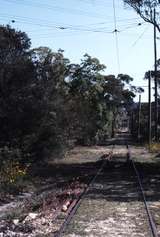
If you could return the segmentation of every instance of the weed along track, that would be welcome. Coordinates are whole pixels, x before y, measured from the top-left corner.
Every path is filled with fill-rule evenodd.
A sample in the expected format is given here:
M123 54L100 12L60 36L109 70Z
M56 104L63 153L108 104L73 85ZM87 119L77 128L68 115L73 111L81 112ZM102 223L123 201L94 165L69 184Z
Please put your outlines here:
M81 203L87 194L94 184L97 178L100 174L104 168L106 164L107 163L112 159L113 153L113 146L110 152L106 154L101 157L99 162L97 162L101 164L97 166L99 167L93 167L98 171L94 172L93 173L95 174L90 176L92 177L89 177L84 181L88 184L82 189L80 194L79 194L77 198L73 199L69 208L67 211L68 214L65 219L63 223L60 228L54 236L57 237L58 237L62 236L65 231L76 213L81 204Z
M130 149L127 144L128 152L128 156L129 160L131 163L136 175L139 186L139 187L141 191L142 198L144 202L144 204L146 211L149 223L152 234L153 237L157 237L159 236L158 233L156 226L156 225L152 216L151 212L147 203L147 200L145 195L145 191L144 191L141 179L140 174L138 171L134 161L131 157L131 153Z
M131 149L126 145L114 145L108 155L102 155L100 165L95 175L88 180L88 184L81 193L77 199L73 201L73 203L69 209L66 217L58 232L53 235L57 237L62 236L66 237L81 236L105 236L109 237L118 236L127 237L129 236L134 237L138 237L142 236L147 237L158 237L156 226L153 219L147 204L140 176L132 157Z
M110 237L119 236L123 237L158 236L156 226L160 234L160 218L159 214L160 200L159 182L160 178L160 165L157 169L157 164L155 160L151 158L151 154L143 147L139 147L133 146L127 147L123 141L122 145L106 146L82 147L77 147L69 153L67 159L61 163L39 168L38 173L41 180L46 182L39 190L27 199L19 199L15 208L12 204L1 206L0 233L4 237L32 237L47 236L82 237L80 236L97 237L104 236Z

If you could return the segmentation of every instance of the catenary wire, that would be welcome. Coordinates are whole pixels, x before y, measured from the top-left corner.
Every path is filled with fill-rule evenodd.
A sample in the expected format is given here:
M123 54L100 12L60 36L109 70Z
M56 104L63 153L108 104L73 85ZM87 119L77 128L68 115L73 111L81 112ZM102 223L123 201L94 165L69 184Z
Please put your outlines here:
M119 51L118 36L117 32L118 34L117 26L116 15L115 0L113 0L113 4L114 18L114 24L115 30L112 32L115 33L116 48L117 63L118 67L118 71L120 74L120 64Z
M75 9L62 7L55 5L56 6L51 5L53 6L44 3L40 3L36 4L32 2L27 2L23 0L23 3L22 1L10 0L3 0L3 1L14 4L19 4L25 6L30 6L42 9L44 9L44 8L51 11L57 11L63 13L67 13L75 15L82 15L87 17L98 18L105 19L106 17L101 15L101 14L94 13L86 11L81 10L79 9Z

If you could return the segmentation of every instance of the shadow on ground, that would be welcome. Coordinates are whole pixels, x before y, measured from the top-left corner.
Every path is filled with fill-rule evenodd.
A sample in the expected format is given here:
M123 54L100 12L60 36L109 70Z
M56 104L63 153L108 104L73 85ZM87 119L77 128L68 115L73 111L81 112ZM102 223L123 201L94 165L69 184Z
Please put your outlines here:
M137 195L137 191L139 191L137 178L136 178L131 164L126 162L126 158L118 156L115 156L113 161L106 161L106 164L103 170L99 175L96 180L93 186L89 191L88 194L90 198L97 199L104 198L109 201L121 201L125 202L135 201L139 200L140 196L141 195ZM56 179L57 186L62 188L66 186L66 182L74 180L78 177L79 183L88 183L91 179L96 173L98 169L101 165L103 161L96 162L91 162L80 164L66 164L48 165L41 167L37 168L36 171L33 171L33 175L38 177L45 178ZM156 162L144 163L136 162L135 164L139 172L143 185L144 189L146 192L147 200L152 201L160 201L160 162Z
M140 194L140 190L138 185L138 181L135 175L132 165L127 160L124 154L116 153L111 161L105 161L106 163L104 168L95 181L93 187L90 188L87 195L92 199L100 199L102 198L108 201L121 201L123 202L138 201L142 198ZM61 164L47 165L37 168L33 171L33 175L44 178L52 178L56 179L57 186L61 187L63 188L66 184L66 182L74 180L78 177L79 183L88 183L96 174L103 161L104 160L95 161L91 162L72 164ZM146 195L148 201L160 201L160 159L155 157L156 162L150 159L150 162L143 160L143 162L135 162L136 167L137 167ZM119 134L115 138L108 141L108 145L119 145L134 144L129 134L125 133Z
M125 202L138 201L142 200L142 198L137 178L134 173L132 165L122 162L111 162L101 173L92 189L90 190L88 194L90 198L94 198L99 199L104 198L108 201L114 201ZM160 201L160 164L150 163L142 163L136 162L135 164L139 172L143 187L148 201Z

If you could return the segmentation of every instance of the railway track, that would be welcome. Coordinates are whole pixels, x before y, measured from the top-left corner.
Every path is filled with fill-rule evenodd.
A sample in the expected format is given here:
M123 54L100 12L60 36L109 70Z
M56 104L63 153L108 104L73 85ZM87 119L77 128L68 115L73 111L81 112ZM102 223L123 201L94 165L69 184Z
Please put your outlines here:
M110 153L101 157L101 164L97 170L96 174L92 177L89 179L88 184L84 189L77 199L73 200L71 207L69 209L68 214L64 221L59 230L54 236L55 237L69 236L70 235L65 235L65 233L72 220L73 220L77 212L85 198L95 184L95 183L98 178L102 178L102 173L105 172L105 169L116 167L116 168L120 169L124 166L126 166L129 171L133 174L138 191L139 189L139 194L138 194L143 202L146 214L148 225L150 229L149 231L150 235L143 235L148 237L150 236L154 237L158 237L160 235L158 235L155 223L153 219L149 208L147 202L143 188L142 184L141 177L134 161L132 158L131 151L131 150L127 143L125 146L126 148L126 154L121 157L120 156L120 160L123 159L123 163L117 164L117 160L119 160L114 154L114 150L116 149L116 145L113 145Z
M128 151L128 158L130 161L135 172L139 186L139 187L141 191L142 196L144 203L144 204L148 218L149 224L152 232L152 236L154 237L158 237L159 236L157 230L156 225L153 218L148 205L147 202L146 195L145 197L145 192L143 188L142 181L140 177L140 175L137 169L133 159L132 159L131 155L131 151L129 146L127 145L126 144Z

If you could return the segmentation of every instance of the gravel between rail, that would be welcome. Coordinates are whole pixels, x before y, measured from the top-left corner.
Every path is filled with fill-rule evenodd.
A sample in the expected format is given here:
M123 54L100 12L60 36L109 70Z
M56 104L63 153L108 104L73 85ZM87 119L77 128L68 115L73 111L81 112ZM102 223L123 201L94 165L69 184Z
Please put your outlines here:
M145 236L150 237L151 235L146 218L146 214L144 210L144 206L137 191L137 185L133 173L129 172L123 158L126 154L126 148L123 146L116 146L114 153L116 161L111 163L101 174L83 201L74 218L71 222L63 236L73 237L90 236L88 237L105 236L109 237L112 236L136 236L134 237ZM80 184L86 182L88 176L96 171L93 168L100 156L109 152L112 146L102 147L95 146L91 147L76 147L70 151L64 160L56 162L51 160L47 167L40 167L36 170L41 189L35 197L36 204L28 197L29 210L24 212L15 207L13 212L10 208L10 219L0 220L0 236L6 237L46 237L53 236L63 222L67 214L60 212L61 208L61 197L64 191L68 189L68 183L72 182L76 177L80 177ZM160 157L155 154L151 154L143 147L131 146L132 156L136 163L137 168L142 171L141 176L149 205L160 234L160 190L159 186L160 182ZM1 215L6 213L5 210L6 204L1 205ZM35 218L29 218L31 213L35 214ZM18 224L13 223L18 220ZM58 196L55 195L58 192ZM55 196L58 198L54 199Z
M104 236L111 237L115 236L128 237L128 236L135 237L148 237L152 236L147 217L146 210L145 210L141 195L134 172L129 168L125 162L126 148L121 146L120 147L116 146L114 150L113 162L109 163L111 164L105 168L97 178L93 186L83 200L76 214L68 227L63 235L63 236L68 237L77 237L84 236L93 237Z

